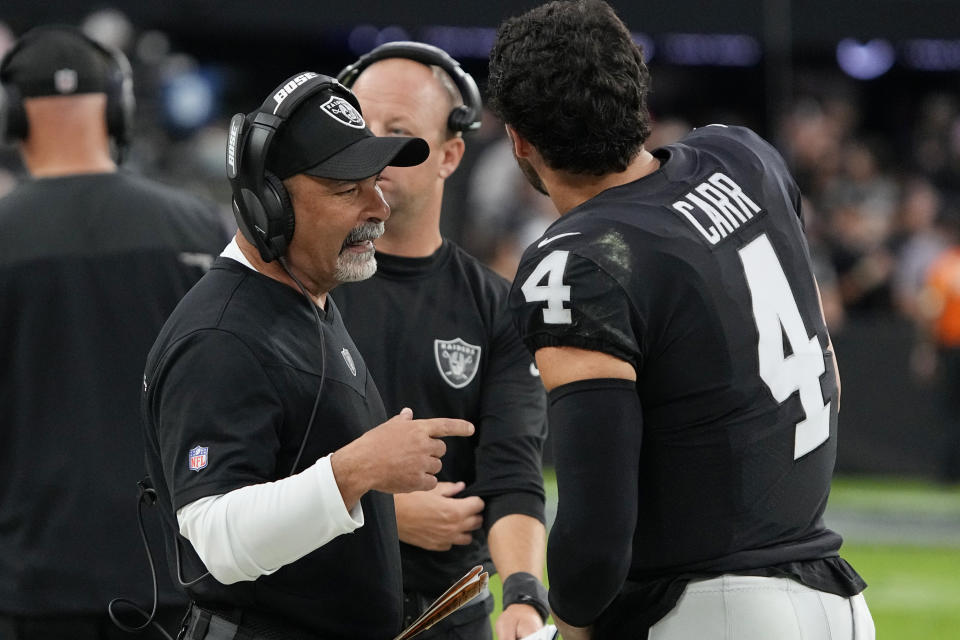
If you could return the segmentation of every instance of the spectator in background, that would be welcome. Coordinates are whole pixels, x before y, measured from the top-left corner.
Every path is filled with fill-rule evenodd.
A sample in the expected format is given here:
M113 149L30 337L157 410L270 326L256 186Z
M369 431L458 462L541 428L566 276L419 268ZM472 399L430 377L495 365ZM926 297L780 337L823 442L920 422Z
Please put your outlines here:
M957 218L950 216L946 226L949 230L950 248L940 254L930 267L927 274L925 286L916 306L916 315L920 323L920 341L914 356L914 368L923 376L930 378L936 373L936 383L940 404L947 430L942 449L943 453L937 469L937 478L946 483L960 483L960 236Z
M130 132L133 105L132 80L125 58L70 27L42 27L26 33L0 62L0 78L6 95L6 136L19 142L22 159L30 175L0 201L0 412L5 417L0 437L0 635L5 640L70 638L97 639L118 635L107 616L107 603L120 593L147 604L153 595L136 521L135 486L144 474L138 400L146 354L168 314L228 240L213 206L120 169L111 155L111 137L121 152ZM164 573L160 575L158 622L173 632L186 606Z
M849 133L845 128L845 122L829 118L819 101L809 97L800 98L787 115L782 126L782 136L785 157L792 167L801 190L810 197L815 198L822 192L826 183L839 172L840 160L840 145Z
M820 204L826 210L829 221L831 253L845 307L852 311L887 311L891 309L890 282L894 262L889 243L892 233L897 194L896 184L881 170L877 153L867 144L859 140L851 140L842 146L842 163L840 172L825 185Z
M824 226L823 215L806 196L801 196L801 205L805 231L808 241L812 270L820 291L822 308L826 324L833 336L842 330L846 317L845 309L836 271L832 262L826 235L828 231Z
M893 299L896 309L913 321L922 320L920 305L921 294L931 265L949 246L949 234L940 223L943 207L943 197L928 179L918 176L905 179L897 213L898 233L896 259L891 282Z
M510 143L502 134L497 141L487 146L475 163L469 181L467 201L470 222L467 247L506 280L513 280L523 249L557 218L556 209L547 197L533 189L515 169Z
M942 93L935 93L925 98L922 102L910 142L912 146L909 154L912 159L913 167L931 180L939 189L954 192L960 191L960 112L956 96Z

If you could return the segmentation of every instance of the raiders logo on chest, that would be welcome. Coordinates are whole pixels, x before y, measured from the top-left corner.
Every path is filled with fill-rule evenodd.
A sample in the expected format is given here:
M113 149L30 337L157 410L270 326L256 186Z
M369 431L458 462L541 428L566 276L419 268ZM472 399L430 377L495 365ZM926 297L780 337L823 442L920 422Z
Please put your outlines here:
M434 339L434 355L437 366L443 380L452 387L458 389L465 387L474 379L479 368L482 347L470 344L459 337L451 340Z

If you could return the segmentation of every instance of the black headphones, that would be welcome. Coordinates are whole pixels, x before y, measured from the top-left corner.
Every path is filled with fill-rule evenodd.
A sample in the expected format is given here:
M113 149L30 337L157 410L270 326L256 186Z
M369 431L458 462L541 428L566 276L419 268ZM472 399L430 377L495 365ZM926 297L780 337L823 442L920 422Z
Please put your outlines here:
M5 95L0 105L0 124L4 124L3 137L11 143L28 137L29 125L20 90L15 84L9 83L7 75L10 62L19 52L33 41L51 32L65 32L74 34L89 44L91 48L106 58L109 63L106 116L108 133L115 140L120 157L129 142L135 110L135 100L131 65L125 55L119 50L102 44L91 38L78 28L66 25L50 25L34 28L22 36L0 62L0 80L3 84Z
M279 128L306 99L322 90L332 91L349 102L359 111L359 103L354 95L334 78L311 72L304 72L293 76L277 87L257 110L247 115L240 113L233 116L230 124L226 158L227 175L233 191L233 210L239 228L248 241L256 247L265 262L270 262L283 256L293 236L295 219L289 196L280 179L265 168L271 143Z
M479 91L473 78L461 68L458 62L441 49L424 43L409 41L399 41L384 44L377 47L346 67L336 77L345 87L352 87L358 76L368 67L378 61L390 58L405 58L427 65L435 65L444 70L454 82L465 104L453 108L448 117L447 126L453 132L466 132L478 130L481 126L482 104Z

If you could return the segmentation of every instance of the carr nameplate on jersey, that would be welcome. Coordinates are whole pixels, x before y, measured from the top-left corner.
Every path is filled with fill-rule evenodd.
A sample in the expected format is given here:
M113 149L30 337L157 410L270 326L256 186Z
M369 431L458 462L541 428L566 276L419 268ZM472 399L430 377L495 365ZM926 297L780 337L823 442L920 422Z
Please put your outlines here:
M686 193L683 198L674 202L671 207L702 236L709 245L714 246L726 238L735 234L741 227L754 220L762 211L761 207L730 177L718 171Z
M470 344L458 337L452 340L434 339L434 353L437 366L444 381L452 387L458 389L465 387L473 380L478 370L482 347Z

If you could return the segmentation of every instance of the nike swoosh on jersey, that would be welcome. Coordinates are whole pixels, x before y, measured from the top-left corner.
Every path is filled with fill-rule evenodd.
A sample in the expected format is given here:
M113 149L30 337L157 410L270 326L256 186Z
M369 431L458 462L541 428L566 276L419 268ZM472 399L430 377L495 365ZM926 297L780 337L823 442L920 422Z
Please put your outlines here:
M569 233L564 233L544 239L538 243L537 247L540 248L560 238L568 236L576 235L580 235L582 232L567 232Z

